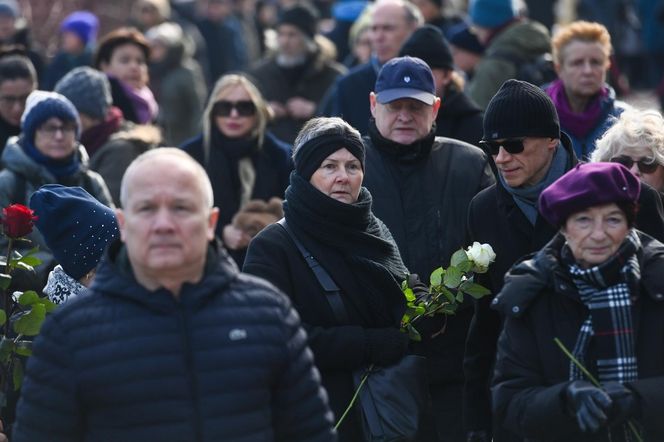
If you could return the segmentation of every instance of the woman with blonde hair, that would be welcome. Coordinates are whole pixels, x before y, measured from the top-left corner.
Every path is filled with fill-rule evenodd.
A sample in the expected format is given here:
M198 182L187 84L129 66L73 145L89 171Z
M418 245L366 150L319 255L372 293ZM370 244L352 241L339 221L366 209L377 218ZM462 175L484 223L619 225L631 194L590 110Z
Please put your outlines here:
M594 162L616 162L624 165L641 180L654 188L664 196L664 118L657 110L631 110L623 113L615 124L597 142L597 147L590 158Z
M201 134L184 144L183 148L204 166L213 185L214 203L220 210L217 233L238 264L242 264L246 247L251 239L250 235L232 224L233 217L248 201L256 199L266 201L273 197L283 198L291 168L291 147L276 138L265 128L272 117L271 109L251 80L243 74L229 74L221 77L215 85L203 114L203 130Z

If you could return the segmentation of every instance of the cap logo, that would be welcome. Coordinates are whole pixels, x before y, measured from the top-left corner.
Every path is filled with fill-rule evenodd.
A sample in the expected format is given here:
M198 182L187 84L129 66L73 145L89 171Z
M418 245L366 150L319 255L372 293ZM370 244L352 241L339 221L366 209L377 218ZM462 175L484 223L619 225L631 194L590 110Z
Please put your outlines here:
M405 76L404 78L404 82L409 83L411 80L412 79L408 76Z

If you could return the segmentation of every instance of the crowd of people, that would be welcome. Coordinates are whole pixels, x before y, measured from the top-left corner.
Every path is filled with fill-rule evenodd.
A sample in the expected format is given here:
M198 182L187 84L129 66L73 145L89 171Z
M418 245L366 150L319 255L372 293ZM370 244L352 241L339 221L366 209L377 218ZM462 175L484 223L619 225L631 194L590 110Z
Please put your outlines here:
M413 354L426 359L426 392L414 431L399 440L420 442L599 441L664 440L664 209L664 119L659 109L638 109L621 100L627 82L616 66L629 55L600 21L577 20L555 26L512 0L472 0L457 10L441 0L396 0L321 2L201 0L189 2L138 0L127 25L98 36L103 24L91 11L74 11L61 22L59 52L47 64L27 39L0 33L0 206L28 205L37 217L28 245L16 244L19 253L38 245L39 266L14 272L10 290L35 290L58 305L35 340L18 402L10 396L3 422L11 441L370 441L366 409L353 403L358 385L357 373L369 367L391 367ZM486 272L473 276L491 295L461 301L452 315L425 315L405 333L401 322L413 299L430 302L429 277L436 268L449 266L454 252L476 242L490 245L497 256ZM0 0L0 18L18 30L22 12L13 0ZM664 75L655 59L647 79L628 79L654 86Z

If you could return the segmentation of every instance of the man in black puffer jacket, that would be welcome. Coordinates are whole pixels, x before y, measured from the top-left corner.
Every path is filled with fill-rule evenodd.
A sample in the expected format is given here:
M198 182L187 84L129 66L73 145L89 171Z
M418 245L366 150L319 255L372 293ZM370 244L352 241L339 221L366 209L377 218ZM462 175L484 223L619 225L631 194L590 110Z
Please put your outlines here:
M219 209L212 208L212 188L205 172L192 158L178 149L154 149L138 157L127 170L121 188L122 209L117 212L121 239L109 248L89 292L62 307L46 320L29 361L13 434L13 441L219 441L335 441L332 416L298 317L285 296L263 280L240 274L224 250L212 243Z

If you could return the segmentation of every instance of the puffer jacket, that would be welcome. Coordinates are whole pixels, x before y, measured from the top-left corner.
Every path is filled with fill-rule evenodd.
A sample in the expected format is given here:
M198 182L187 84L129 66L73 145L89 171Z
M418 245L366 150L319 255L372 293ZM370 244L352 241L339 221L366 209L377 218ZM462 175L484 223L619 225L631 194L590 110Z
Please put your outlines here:
M113 207L112 200L108 189L102 177L88 168L88 156L84 147L79 144L77 156L79 156L80 166L79 170L72 176L59 180L43 166L31 159L22 148L20 138L14 137L9 139L7 145L2 154L2 162L5 168L0 172L0 209L14 203L19 203L27 206L32 194L42 186L46 184L61 184L69 186L80 186L106 206ZM43 261L38 268L38 281L33 281L35 285L14 287L18 289L32 289L41 290L45 284L48 273L54 266L53 257L42 236L35 228L27 237L32 243L24 249L27 250L36 246L40 248L36 256ZM7 238L1 235L0 242L1 249L6 251L7 243Z
M523 19L510 25L495 36L489 43L484 56L476 68L472 79L468 85L468 94L472 100L484 109L503 83L507 80L516 76L518 69L514 62L503 55L497 54L513 54L515 58L530 59L551 51L551 42L548 30L541 23Z
M498 342L498 349L492 391L494 413L503 426L529 441L609 441L606 429L592 435L580 432L574 416L566 411L564 393L569 381L570 360L554 342L554 337L559 338L568 349L574 348L578 333L588 314L588 309L580 300L577 290L559 256L565 240L559 233L537 254L516 264L507 274L503 289L493 302L492 307L506 317L504 328ZM664 441L664 394L664 320L664 280L661 276L664 271L664 244L641 232L637 232L644 248L637 255L640 264L641 276L638 294L633 294L632 312L639 379L627 385L634 391L640 405L640 416L636 419L644 431L643 436L646 441ZM585 365L592 369L596 364L591 359ZM590 351L586 358L593 359Z
M158 441L162 442L205 441L261 442L266 441L335 441L332 416L298 317L285 296L263 280L239 273L221 247L210 246L204 277L199 283L184 285L178 299L162 287L152 292L138 284L131 272L124 246L118 241L112 245L102 262L89 293L76 297L56 310L45 322L28 363L12 441Z

